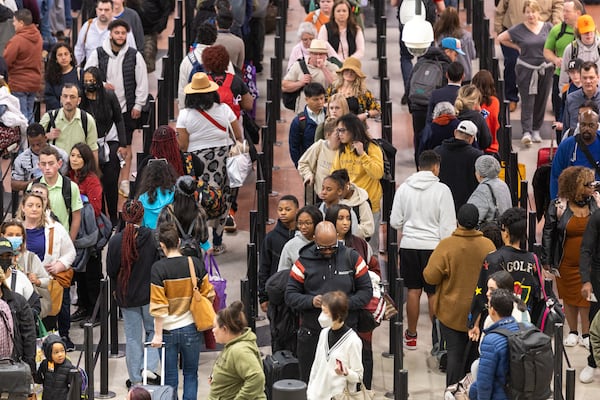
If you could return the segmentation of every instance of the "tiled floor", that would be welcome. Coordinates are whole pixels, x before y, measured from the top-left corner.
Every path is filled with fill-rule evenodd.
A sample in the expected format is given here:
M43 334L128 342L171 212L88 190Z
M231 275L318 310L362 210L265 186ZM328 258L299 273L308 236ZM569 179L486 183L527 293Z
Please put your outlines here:
M410 117L406 106L401 106L399 100L403 92L398 56L398 33L394 10L388 9L387 38L388 72L391 83L391 97L393 101L393 141L398 151L396 162L397 182L401 182L414 171L412 156L412 131ZM429 355L431 344L430 332L431 326L426 313L426 301L423 297L418 329L420 336L417 350L405 352L404 368L408 370L408 388L411 400L442 399L446 378L434 368ZM226 235L224 240L229 250L218 258L222 272L228 281L228 300L239 298L239 279L246 275L246 260L245 245L248 241L248 211L256 207L256 196L253 185L246 185L239 193L240 210L237 216L238 232ZM282 109L282 118L286 120L278 125L277 139L280 143L275 148L275 164L277 168L273 172L273 188L279 195L270 198L270 218L276 218L276 204L279 196L290 192L303 199L303 184L289 159L287 144L287 130L294 113ZM389 323L385 322L374 332L374 387L378 398L384 398L384 393L393 391L393 359L383 358L382 353L389 350ZM116 393L116 398L123 399L126 393L125 383L127 372L124 358L109 359L109 389ZM198 399L206 398L208 390L207 378L218 352L202 352L200 359ZM370 78L377 73L377 61L375 57L375 29L366 29L367 53L363 61L363 69ZM297 0L291 0L288 12L289 17L287 50L296 43L296 25L305 14ZM516 139L512 145L519 153L520 161L526 163L528 179L532 177L538 148L548 145L549 140L526 149L520 148L520 143ZM596 398L600 385L600 374L595 382L586 386L577 382L575 398L579 400ZM585 365L586 352L582 347L567 349L571 363L578 373ZM267 71L258 77L262 96L259 100L259 120L264 114L264 103L266 91L263 81L269 76ZM268 70L269 58L273 53L273 35L269 35L266 40L264 65ZM72 338L77 345L83 343L83 331L74 324L71 333ZM380 124L369 119L372 136L380 136ZM379 83L369 78L368 86L377 96L379 89ZM599 7L587 6L588 11L597 18L600 14ZM492 2L486 2L486 13L492 17ZM120 343L124 343L122 322L119 322ZM96 367L96 391L99 391L99 367ZM549 139L550 131L545 128L543 135L545 139ZM99 328L95 328L95 341L99 341ZM270 347L262 347L263 354L270 353ZM71 353L71 359L77 360L79 353ZM513 113L513 119L518 119L518 113ZM140 144L137 140L133 145L139 148ZM266 324L264 320L257 325Z

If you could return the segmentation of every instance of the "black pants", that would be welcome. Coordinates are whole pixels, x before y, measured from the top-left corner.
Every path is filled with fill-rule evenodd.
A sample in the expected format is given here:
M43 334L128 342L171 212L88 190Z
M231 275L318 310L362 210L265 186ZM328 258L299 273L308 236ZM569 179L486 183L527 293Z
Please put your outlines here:
M427 111L425 110L416 110L411 112L412 116L413 128L413 137L414 153L415 165L418 169L418 150L420 141L420 137L421 133L425 127L426 123Z
M590 281L592 285L594 295L595 294L600 294L600 273L593 270L592 269L590 277ZM589 318L590 324L600 309L600 302L590 302ZM589 350L590 354L588 356L588 366L595 368L597 367L593 354L592 343L590 339L590 345Z
M367 389L371 389L373 373L373 360L372 341L372 337L373 331L369 332L363 333L357 333L361 339L363 347L362 350L363 377L363 383Z
M297 356L299 361L300 373L300 379L306 383L308 382L318 343L320 331L311 331L302 327L298 330L297 341Z
M48 331L53 330L58 330L61 337L69 337L70 321L70 307L71 303L70 294L70 288L63 288L63 297L62 304L61 308L59 312L56 316L48 316L43 319L44 326L46 327Z
M117 154L119 143L111 140L108 144L110 150L109 157L109 161L101 165L102 175L101 181L103 188L103 198L104 196L103 208L104 212L108 215L114 227L118 222L118 216L117 209L118 197L120 166Z
M75 279L77 283L78 305L85 310L91 315L92 312L100 293L101 281L103 277L102 270L101 257L91 256L87 264L85 272L75 272Z
M446 326L440 321L442 336L446 339L447 354L446 387L458 382L464 377L471 364L477 357L477 344L473 343L468 347L469 341L467 332L457 331Z
M250 32L244 37L245 47L245 62L252 62L256 68L256 72L259 73L263 70L262 64L265 38L265 17L259 18L252 17L249 21L249 26Z

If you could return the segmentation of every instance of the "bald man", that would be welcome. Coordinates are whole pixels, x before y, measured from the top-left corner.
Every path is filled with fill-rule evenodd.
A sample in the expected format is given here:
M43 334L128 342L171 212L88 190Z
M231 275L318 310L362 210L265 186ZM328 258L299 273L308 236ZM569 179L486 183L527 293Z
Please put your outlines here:
M335 227L331 222L325 221L318 223L315 229L315 241L307 245L300 250L298 259L291 270L285 297L286 303L293 309L300 314L301 321L297 339L297 355L299 360L301 380L308 382L321 328L318 318L321 312L321 296L327 292L339 290L347 294L349 298L349 313L345 323L351 328L356 328L358 320L358 311L364 307L370 300L372 296L372 288L367 266L362 258L354 249L347 247L341 242L337 240L337 233Z

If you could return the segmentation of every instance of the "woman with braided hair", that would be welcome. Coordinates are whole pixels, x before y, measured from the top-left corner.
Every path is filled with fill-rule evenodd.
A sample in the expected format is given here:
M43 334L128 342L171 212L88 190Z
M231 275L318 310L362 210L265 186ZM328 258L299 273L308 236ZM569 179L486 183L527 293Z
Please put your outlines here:
M126 360L129 377L126 382L127 387L142 383L143 349L144 341L151 341L154 335L154 321L149 312L151 266L159 258L158 251L151 229L140 226L144 213L144 208L141 202L134 200L129 200L123 206L122 217L125 223L124 229L111 238L108 245L107 262L107 272L110 278L116 283L115 298L123 314L127 349ZM157 384L161 381L153 371L158 371L158 351L154 349L148 349L148 371L143 371L148 375L150 383Z
M138 166L138 176L141 177L144 169L150 160L157 159L166 159L167 163L171 165L178 176L189 175L196 177L202 175L204 168L203 162L194 154L180 151L177 139L176 131L168 125L161 125L153 133L151 145L149 151L149 155L140 162Z

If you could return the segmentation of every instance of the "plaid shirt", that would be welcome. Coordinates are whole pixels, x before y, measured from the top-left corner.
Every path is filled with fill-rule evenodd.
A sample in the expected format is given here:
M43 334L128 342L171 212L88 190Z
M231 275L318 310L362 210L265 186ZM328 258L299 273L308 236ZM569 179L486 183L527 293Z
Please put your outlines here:
M0 358L12 357L13 353L13 347L14 345L12 337L13 335L13 320L11 311L8 304L4 300L0 299L0 318L2 321L0 324Z

